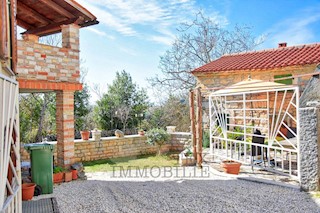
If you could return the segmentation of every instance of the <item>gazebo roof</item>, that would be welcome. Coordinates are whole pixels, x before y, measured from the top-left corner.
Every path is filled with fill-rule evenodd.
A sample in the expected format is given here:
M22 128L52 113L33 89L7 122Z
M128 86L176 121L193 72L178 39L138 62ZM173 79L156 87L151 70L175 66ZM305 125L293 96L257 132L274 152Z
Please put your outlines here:
M96 17L74 0L39 0L35 1L27 0L17 0L17 24L27 30L23 33L34 34L39 36L43 36L53 34L61 31L61 25L66 25L75 23L82 27L93 25L99 23Z
M210 94L215 96L220 95L226 95L244 93L256 93L262 91L280 89L291 88L289 89L295 88L295 86L282 84L281 83L262 81L263 80L250 79L243 81L242 81L232 85L220 90L214 92Z

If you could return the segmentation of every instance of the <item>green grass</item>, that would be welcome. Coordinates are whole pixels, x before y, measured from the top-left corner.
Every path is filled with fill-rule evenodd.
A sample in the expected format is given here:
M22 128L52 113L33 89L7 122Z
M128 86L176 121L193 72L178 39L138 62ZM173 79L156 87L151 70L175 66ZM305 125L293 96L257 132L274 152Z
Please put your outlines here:
M120 168L127 169L131 167L129 166L133 167L130 169L135 169L139 168L156 166L160 167L169 166L177 166L179 162L175 159L173 159L166 155L157 156L151 155L141 155L143 156L131 157L126 157L109 159L93 161L88 162L84 162L85 171L88 172L106 172L110 171L119 170Z

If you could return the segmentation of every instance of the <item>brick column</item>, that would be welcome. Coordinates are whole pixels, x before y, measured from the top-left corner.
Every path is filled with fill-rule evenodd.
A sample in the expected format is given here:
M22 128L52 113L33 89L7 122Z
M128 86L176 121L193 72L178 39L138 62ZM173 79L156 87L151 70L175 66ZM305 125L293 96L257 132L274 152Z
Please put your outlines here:
M63 25L61 26L62 38L62 47L67 48L69 48L75 50L79 50L79 28L81 27L75 24L71 24L69 25Z
M56 120L57 142L57 159L58 165L62 166L66 168L70 166L70 165L74 163L74 91L56 91Z

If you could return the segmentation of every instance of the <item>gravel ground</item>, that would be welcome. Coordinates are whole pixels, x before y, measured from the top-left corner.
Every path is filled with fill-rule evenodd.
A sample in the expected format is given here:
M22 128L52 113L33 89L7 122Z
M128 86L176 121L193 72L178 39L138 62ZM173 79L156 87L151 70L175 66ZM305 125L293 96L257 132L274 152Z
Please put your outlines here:
M53 196L57 198L59 208L62 213L87 212L160 212L242 212L310 212L320 212L319 206L312 200L308 194L294 189L272 185L257 183L226 177L215 176L209 179L203 180L175 180L153 181L109 181L97 180L75 181L55 186Z

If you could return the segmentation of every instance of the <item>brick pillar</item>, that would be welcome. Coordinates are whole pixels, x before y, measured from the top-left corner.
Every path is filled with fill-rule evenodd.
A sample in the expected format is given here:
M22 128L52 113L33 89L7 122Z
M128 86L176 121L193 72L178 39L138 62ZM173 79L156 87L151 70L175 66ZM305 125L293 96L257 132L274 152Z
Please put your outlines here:
M300 156L300 175L301 189L305 191L313 191L320 190L320 106L314 107L308 107L299 109L300 123L300 144L299 148Z
M75 24L71 24L69 25L63 25L61 26L62 36L62 47L71 49L75 50L79 50L79 28L81 27Z
M74 91L56 91L56 120L57 142L57 159L58 165L62 166L66 168L70 166L70 165L74 163Z

